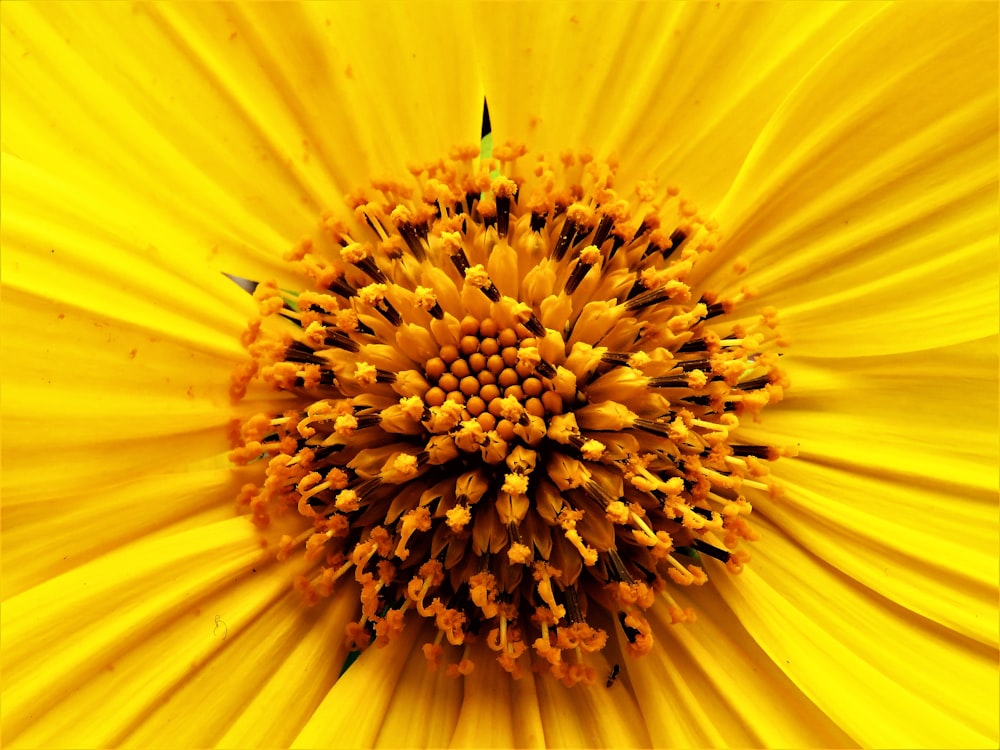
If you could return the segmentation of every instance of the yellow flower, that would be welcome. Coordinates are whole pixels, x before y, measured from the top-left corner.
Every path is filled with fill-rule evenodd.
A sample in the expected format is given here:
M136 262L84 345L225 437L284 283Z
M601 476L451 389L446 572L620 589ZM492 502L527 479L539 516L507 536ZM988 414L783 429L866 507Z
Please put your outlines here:
M997 746L997 7L992 4L365 5L153 6L6 3L2 6L3 542L3 732L6 746L485 745ZM543 674L513 682L501 669L477 669L464 679L426 670L421 629L408 627L385 649L370 649L342 676L344 624L356 617L356 592L307 609L290 586L296 562L264 563L251 526L233 511L244 478L227 462L229 424L270 406L264 401L229 406L229 375L244 359L240 339L255 303L220 272L302 287L282 256L355 186L443 154L477 132L483 95L489 98L495 133L549 154L581 146L618 157L620 185L653 176L675 183L720 225L725 242L705 262L719 279L740 256L760 293L753 305L778 307L792 342L785 363L794 387L745 436L748 442L800 445L800 456L776 465L786 496L755 499L753 559L740 577L721 576L678 598L698 611L697 623L670 626L662 607L648 611L657 647L638 660L622 659L616 683L567 689Z

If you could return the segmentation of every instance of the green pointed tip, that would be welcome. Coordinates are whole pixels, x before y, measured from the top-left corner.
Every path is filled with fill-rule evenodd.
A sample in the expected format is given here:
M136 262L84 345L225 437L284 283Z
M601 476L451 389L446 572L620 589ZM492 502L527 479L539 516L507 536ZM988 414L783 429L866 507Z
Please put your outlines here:
M346 657L340 673L340 677L350 668L360 655L362 651L352 651Z
M484 98L483 109L483 115L481 132L480 155L480 159L488 159L492 157L493 149L493 140L492 129L487 102Z
M492 157L493 151L493 138L492 127L487 100L484 97L481 132L480 153L480 159L488 159ZM491 177L496 178L500 174L498 169L491 170Z
M487 101L484 97L482 118L481 137L484 139L492 133L492 129Z
M234 283L249 294L253 294L258 286L258 282L243 278L229 273L223 272L223 275L230 279Z
M242 289L249 294L253 295L260 283L249 279L225 272L221 273ZM297 301L298 295L296 291L283 288L279 290L283 296L286 308L294 311L298 311Z

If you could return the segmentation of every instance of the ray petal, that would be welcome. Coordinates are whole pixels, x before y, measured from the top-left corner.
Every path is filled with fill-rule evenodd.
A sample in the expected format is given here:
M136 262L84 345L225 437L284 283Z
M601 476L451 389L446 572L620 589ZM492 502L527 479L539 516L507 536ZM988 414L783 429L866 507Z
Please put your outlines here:
M723 195L768 117L785 95L837 41L877 12L877 6L862 4L717 4L711 7L633 3L610 7L585 3L490 5L491 34L483 36L485 85L494 106L496 134L530 143L534 148L556 154L569 147L592 147L601 155L613 150L621 158L623 183L654 174L681 185L687 195L710 210Z
M996 329L997 50L995 5L963 4L927 5L894 4L829 54L779 108L754 147L717 216L727 229L726 251L715 259L720 266L739 253L750 262L763 304L779 304L799 353L824 356L888 353L940 346L992 334Z
M23 745L114 745L173 689L230 643L235 643L242 629L288 589L287 571L273 565L257 574L261 554L244 519L232 518L140 540L98 557L3 602L4 649L3 712L6 741ZM235 639L222 638L214 617L217 613ZM107 702L108 689L123 696L122 702Z
M658 644L651 653L639 659L630 659L625 666L655 746L688 747L849 747L855 744L778 667L744 628L711 584L696 590L670 592L682 607L693 606L699 617L694 623L671 624L666 607L656 606L650 614ZM665 708L663 697L669 695Z
M738 580L720 572L714 577L723 597L761 647L808 697L855 741L864 746L922 747L984 747L997 745L997 713L996 649L977 644L889 601L876 592L860 585L788 538L770 524L758 519L763 538L756 546L754 559Z

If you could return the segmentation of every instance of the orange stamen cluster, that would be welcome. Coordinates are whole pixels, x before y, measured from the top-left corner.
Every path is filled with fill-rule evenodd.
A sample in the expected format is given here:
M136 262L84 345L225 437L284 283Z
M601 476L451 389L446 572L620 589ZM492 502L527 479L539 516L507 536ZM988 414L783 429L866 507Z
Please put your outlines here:
M246 487L240 497L261 527L287 507L308 520L306 531L280 539L279 558L300 551L312 566L298 585L310 603L347 584L359 587L359 615L345 633L350 648L387 643L414 617L433 621L439 635L423 649L432 667L447 657L449 675L467 674L474 667L466 647L477 639L493 650L500 665L516 677L534 664L569 684L595 680L587 655L605 647L609 632L594 623L621 627L633 656L648 652L654 641L644 612L661 600L676 623L694 618L670 594L671 586L701 585L714 565L737 574L749 556L740 543L755 537L747 521L752 493L777 491L767 463L786 452L738 440L740 420L779 400L786 382L778 364L777 314L771 309L740 318L734 310L753 294L747 287L713 292L702 287L697 265L720 242L715 230L672 190L645 182L625 197L614 190L614 169L583 154L530 161L520 146L498 148L497 159L474 159L475 150L457 149L452 159L414 167L412 183L379 182L351 197L353 221L324 217L322 237L299 245L288 257L313 281L314 290L289 294L268 283L255 286L261 314L243 337L254 361L233 380L238 398L255 377L289 395L285 410L247 419L233 461L267 463L263 482Z

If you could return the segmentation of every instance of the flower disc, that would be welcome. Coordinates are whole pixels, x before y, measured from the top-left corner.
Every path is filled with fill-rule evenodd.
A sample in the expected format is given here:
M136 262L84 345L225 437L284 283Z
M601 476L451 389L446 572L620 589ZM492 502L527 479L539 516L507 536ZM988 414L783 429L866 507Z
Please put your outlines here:
M254 288L264 319L253 321L245 337L253 362L234 379L234 394L241 397L254 377L289 395L285 411L258 415L244 423L236 463L267 459L266 479L241 495L259 526L267 525L276 512L291 506L309 522L306 532L281 538L279 558L301 549L312 567L298 585L311 602L354 580L360 587L360 613L345 634L353 650L390 640L411 617L432 619L439 633L423 650L434 667L450 647L449 672L466 673L474 667L461 646L481 639L515 677L530 663L546 668L567 684L595 679L585 654L604 648L609 633L592 622L618 622L635 656L653 647L644 611L661 596L676 623L694 618L671 598L671 585L704 584L711 564L737 573L749 556L739 542L753 538L746 490L775 492L767 464L783 452L773 447L741 444L734 436L741 419L780 399L785 381L778 364L777 314L771 309L741 319L734 310L752 294L748 288L722 296L700 287L697 264L718 246L717 232L671 189L643 182L623 197L614 188L614 167L580 153L529 162L524 148L507 144L490 159L477 159L478 149L455 149L450 159L411 168L411 182L381 181L350 197L352 221L325 216L320 240L304 242L288 256L312 281L313 290L293 294L266 283Z

